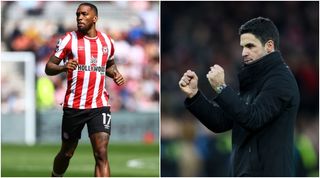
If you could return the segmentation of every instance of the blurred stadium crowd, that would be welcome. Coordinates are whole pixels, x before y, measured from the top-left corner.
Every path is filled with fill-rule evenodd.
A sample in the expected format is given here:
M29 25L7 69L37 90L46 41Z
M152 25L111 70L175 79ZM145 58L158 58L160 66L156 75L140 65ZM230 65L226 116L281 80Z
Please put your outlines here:
M115 59L119 70L126 79L126 85L122 87L118 87L111 79L107 79L107 89L111 98L112 112L122 110L146 112L153 111L159 112L159 95L160 91L159 84L160 71L159 60L159 2L137 1L121 1L119 2L94 2L98 9L99 13L99 19L97 25L97 29L111 35L115 42ZM49 109L59 107L63 101L66 87L66 75L62 74L55 76L47 76L44 72L45 65L48 60L50 55L54 52L58 39L62 37L66 32L76 30L76 17L75 13L79 2L69 1L14 1L10 2L1 2L1 14L2 18L1 25L1 51L32 51L36 57L36 83L37 109ZM13 80L14 74L2 76L1 81L2 88L1 98L2 112L19 112L23 110L18 103L21 99L23 89L16 84L8 84Z
M301 99L300 108L296 124L295 136L296 150L296 176L319 176L319 81L319 2L261 2L161 2L161 114L161 176L228 176L229 155L231 151L231 132L220 134L213 134L205 128L185 109L183 104L185 97L179 89L178 82L185 71L189 69L194 70L199 78L199 87L209 98L213 98L213 92L205 76L213 64L220 64L225 70L227 83L236 89L238 88L235 64L241 60L241 49L239 43L238 29L245 22L255 17L261 16L270 18L278 27L280 34L280 49L285 60L293 72L299 85Z

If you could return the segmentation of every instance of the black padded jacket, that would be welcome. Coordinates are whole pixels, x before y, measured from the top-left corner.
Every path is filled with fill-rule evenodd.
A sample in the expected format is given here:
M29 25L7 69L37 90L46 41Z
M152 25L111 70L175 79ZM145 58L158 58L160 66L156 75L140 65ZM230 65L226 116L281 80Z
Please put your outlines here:
M216 133L223 132L232 129L232 150L231 159L230 176L294 176L294 156L293 152L294 146L294 126L295 120L299 106L300 99L299 90L295 79L289 68L285 63L280 53L276 51L265 56L256 62L245 66L241 69L238 75L240 87L240 92L238 93L228 86L211 102L200 91L192 98L185 99L185 105L188 110L204 124L207 128Z

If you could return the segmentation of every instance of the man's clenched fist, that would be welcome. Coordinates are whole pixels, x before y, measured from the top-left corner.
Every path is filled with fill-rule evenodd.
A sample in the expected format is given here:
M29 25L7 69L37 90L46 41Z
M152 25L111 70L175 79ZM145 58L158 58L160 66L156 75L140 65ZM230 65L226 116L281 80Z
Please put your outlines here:
M215 66L210 67L210 70L207 75L208 80L212 88L216 91L217 87L218 87L225 84L225 79L224 70L221 66L217 65L213 65Z
M77 68L78 64L78 63L77 59L69 59L65 65L65 71L71 70L75 70Z
M188 70L189 71L185 72L181 79L180 78L179 85L180 89L186 94L188 98L192 98L198 91L198 78L195 72Z

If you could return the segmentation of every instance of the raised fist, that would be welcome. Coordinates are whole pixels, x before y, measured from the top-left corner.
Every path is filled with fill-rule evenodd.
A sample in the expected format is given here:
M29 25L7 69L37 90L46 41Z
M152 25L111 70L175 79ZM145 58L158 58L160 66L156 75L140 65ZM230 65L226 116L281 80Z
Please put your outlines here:
M195 72L194 72L190 70L186 71L182 77L179 82L179 86L182 91L186 94L188 98L192 98L198 91L198 78Z

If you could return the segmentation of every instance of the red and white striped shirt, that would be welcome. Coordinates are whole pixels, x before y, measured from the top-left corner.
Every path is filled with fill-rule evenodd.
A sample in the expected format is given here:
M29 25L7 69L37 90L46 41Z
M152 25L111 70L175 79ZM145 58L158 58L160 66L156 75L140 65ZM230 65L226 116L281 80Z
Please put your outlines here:
M67 88L64 101L64 107L78 109L88 109L109 106L108 101L109 96L105 88L105 79L106 65L108 60L113 60L114 52L114 46L113 41L110 36L98 31L96 37L92 38L87 37L76 31L68 32L59 42L58 42L54 56L65 61L69 59L78 59L78 67L71 72L67 71Z

